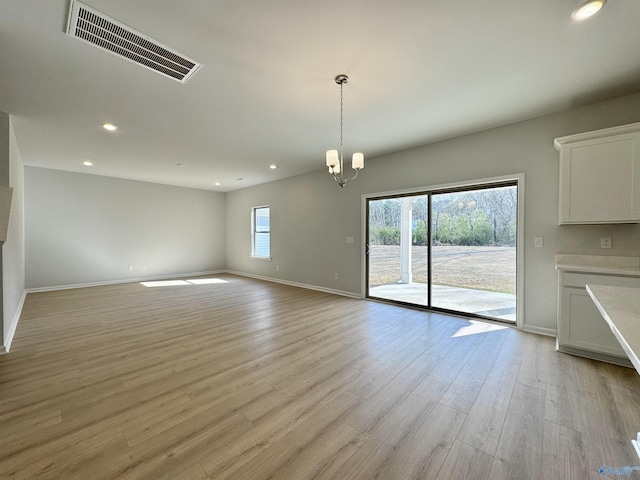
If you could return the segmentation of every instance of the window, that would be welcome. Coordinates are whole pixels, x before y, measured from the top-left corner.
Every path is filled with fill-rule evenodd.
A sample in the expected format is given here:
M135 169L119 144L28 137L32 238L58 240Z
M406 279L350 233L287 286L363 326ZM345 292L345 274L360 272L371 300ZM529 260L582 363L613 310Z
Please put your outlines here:
M262 258L270 258L270 206L263 206L261 207L254 207L252 211L252 256Z

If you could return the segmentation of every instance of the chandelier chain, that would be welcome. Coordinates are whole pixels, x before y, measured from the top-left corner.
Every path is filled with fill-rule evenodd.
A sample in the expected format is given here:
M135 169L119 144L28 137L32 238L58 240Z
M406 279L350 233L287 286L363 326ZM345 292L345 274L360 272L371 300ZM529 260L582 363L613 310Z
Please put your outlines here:
M340 163L341 171L343 168L343 86L344 82L341 82L340 85Z

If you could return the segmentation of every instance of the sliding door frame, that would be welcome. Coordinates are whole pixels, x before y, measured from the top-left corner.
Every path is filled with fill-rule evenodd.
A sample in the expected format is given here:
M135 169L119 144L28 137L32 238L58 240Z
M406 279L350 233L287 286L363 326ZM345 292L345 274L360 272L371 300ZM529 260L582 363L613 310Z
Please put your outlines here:
M368 257L369 227L369 200L408 196L426 195L428 199L428 211L430 217L432 204L432 194L447 193L474 189L489 188L502 184L515 183L517 187L516 250L516 328L522 329L524 322L524 196L525 188L524 173L459 182L368 194L363 194L361 198L362 238L363 239L361 265L361 297L367 299L369 267ZM427 258L427 272L428 276L427 299L428 305L432 304L431 291L432 275L431 246ZM410 304L394 301L388 301L392 303L396 303L422 309L472 317L476 315L450 311L443 309ZM429 218L427 229L429 243L431 243L431 225L433 219Z

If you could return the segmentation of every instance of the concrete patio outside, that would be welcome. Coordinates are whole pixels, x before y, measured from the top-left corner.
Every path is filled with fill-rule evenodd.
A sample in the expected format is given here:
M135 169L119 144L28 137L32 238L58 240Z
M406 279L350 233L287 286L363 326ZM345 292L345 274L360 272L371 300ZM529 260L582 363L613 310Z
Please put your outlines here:
M516 322L516 295L512 294L438 285L432 285L432 306L439 308L480 315L506 321ZM395 283L373 287L369 289L369 296L384 299L394 300L427 306L427 285L423 283Z

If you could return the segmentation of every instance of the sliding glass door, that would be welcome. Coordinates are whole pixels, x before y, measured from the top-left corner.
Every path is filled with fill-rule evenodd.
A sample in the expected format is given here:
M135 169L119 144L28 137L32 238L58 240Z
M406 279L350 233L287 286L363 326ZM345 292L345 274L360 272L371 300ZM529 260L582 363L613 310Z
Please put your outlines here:
M428 195L413 195L368 200L368 274L369 296L424 306L428 306L428 227L429 223L428 212Z
M517 183L511 182L470 187L367 199L367 297L512 322L516 321L516 277Z

